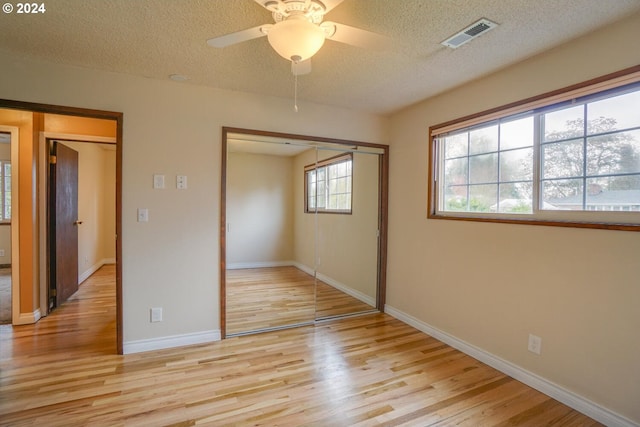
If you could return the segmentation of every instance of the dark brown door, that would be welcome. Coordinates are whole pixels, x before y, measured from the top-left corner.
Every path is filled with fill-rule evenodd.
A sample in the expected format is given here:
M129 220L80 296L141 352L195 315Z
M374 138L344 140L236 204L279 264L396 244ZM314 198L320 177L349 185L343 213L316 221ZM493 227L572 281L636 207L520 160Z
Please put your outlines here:
M57 307L65 301L78 290L78 227L80 223L78 219L78 152L54 140L51 147L50 178L49 224L50 248L50 308Z

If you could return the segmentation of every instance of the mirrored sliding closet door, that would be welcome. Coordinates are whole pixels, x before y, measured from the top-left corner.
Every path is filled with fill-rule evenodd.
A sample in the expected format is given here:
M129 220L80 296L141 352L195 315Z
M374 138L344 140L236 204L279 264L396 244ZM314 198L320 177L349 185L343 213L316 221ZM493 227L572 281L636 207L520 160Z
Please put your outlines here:
M378 310L381 305L381 240L382 184L383 148L343 144L311 139L301 139L274 134L255 134L248 132L225 132L223 179L223 236L221 248L223 256L222 296L224 303L223 328L226 336L231 336L310 324L316 321Z

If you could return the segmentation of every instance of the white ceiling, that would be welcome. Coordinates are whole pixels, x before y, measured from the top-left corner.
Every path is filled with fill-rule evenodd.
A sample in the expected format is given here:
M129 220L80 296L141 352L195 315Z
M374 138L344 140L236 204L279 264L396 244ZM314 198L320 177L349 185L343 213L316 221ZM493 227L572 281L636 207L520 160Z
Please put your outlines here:
M526 58L640 11L640 0L343 0L325 19L384 34L394 39L397 47L387 52L370 51L330 41L313 58L313 71L308 75L300 76L298 94L301 105L306 101L386 114ZM207 39L274 21L270 13L251 0L45 0L46 13L32 15L0 14L0 49L11 51L51 61L166 80L171 73L189 76L189 81L174 84L195 84L288 98L292 98L294 81L289 63L274 52L265 37L220 49L208 47ZM455 50L441 46L440 42L483 17L498 23L499 27Z

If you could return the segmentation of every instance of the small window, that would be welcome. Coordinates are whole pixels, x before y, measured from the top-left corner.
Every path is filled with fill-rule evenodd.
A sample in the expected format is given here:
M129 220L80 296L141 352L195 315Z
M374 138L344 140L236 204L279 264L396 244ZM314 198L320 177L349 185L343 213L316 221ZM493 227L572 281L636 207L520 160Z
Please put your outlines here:
M640 229L640 72L634 69L629 75L620 72L611 82L604 78L591 85L577 85L569 90L535 98L431 128L432 154L429 216L433 218L468 219L515 222L524 221L557 225L579 225L603 228Z
M350 214L352 206L352 171L353 163L351 153L320 161L315 164L309 165L304 167L305 189L305 213L337 213Z
M11 163L7 160L0 160L0 222L10 222L11 218Z

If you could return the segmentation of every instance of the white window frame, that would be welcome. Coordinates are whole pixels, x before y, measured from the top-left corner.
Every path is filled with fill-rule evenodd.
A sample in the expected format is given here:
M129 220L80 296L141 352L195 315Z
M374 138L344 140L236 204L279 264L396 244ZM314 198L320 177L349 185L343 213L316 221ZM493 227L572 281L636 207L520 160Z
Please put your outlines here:
M606 91L625 88L640 82L640 65L622 71L570 87L477 114L434 126L429 129L430 151L428 198L428 217L436 219L452 219L563 226L640 231L640 212L601 211L575 210L568 211L540 209L541 202L540 156L541 144L538 130L536 132L533 149L533 212L513 214L507 213L485 212L449 211L441 209L441 196L444 173L443 158L438 141L442 137L500 120L520 116L541 114L576 103L581 103Z
M10 160L0 160L0 223L11 223L11 202L7 200L7 192L11 195L12 193L11 188L11 182L13 173ZM6 176L5 171L7 165L11 171L9 176L10 180L8 184L8 191L7 190ZM9 210L9 215L6 215L8 208Z
M327 159L318 162L304 167L305 203L304 209L305 213L323 213L348 214L352 214L353 194L353 156L351 153L343 154ZM348 191L339 194L347 194L349 199L348 208L334 208L326 207L330 204L329 199L336 195L331 189L329 174L331 169L343 163L350 163L350 174L343 176L337 178L349 178ZM309 184L309 178L311 174L317 174L319 170L324 170L327 177L323 182L324 190L324 202L322 207L318 206L317 200L318 194L314 195L310 194ZM314 197L316 200L315 206L310 206L309 200Z

